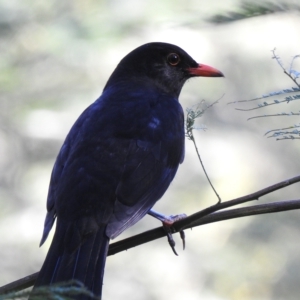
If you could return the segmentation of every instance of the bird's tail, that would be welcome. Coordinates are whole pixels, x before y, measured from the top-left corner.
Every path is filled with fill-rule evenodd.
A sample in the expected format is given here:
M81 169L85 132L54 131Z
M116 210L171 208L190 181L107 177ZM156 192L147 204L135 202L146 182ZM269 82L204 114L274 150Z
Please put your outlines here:
M77 280L84 284L86 288L96 296L101 298L102 287L104 272L106 258L108 249L109 239L105 234L105 227L101 227L95 232L89 234L77 248L70 245L74 239L68 239L68 245L66 245L66 232L65 227L58 222L53 240L44 263L39 274L34 286L34 288L39 286L50 285L61 282L66 282L72 280ZM85 295L80 295L73 298L77 300L87 300L92 298Z

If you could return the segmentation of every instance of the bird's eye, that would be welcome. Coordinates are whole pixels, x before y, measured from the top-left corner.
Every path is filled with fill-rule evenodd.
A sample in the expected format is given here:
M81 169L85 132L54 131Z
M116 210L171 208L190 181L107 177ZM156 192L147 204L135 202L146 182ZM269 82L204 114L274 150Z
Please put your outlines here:
M180 58L179 55L175 53L172 53L167 56L167 60L170 65L175 66L180 62Z

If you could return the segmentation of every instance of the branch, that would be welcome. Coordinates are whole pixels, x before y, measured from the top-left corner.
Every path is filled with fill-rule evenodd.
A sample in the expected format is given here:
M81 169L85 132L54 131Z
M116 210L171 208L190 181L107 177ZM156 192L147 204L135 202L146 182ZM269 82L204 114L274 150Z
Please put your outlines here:
M177 228L177 226L181 226L179 229L181 230L186 229L188 225L207 215L222 209L228 208L237 205L245 203L253 200L257 200L261 197L288 186L300 181L300 176L296 176L263 189L248 195L241 197L228 201L216 204L203 210L192 215L185 219L179 221L174 224L173 227Z
M263 196L293 184L300 182L300 176L296 176L296 177L283 181L263 189L251 194L228 201L216 204L175 223L172 227L174 233L181 230L216 222L237 218L254 215L279 212L290 210L300 209L300 199L296 200L283 201L235 209L218 212L216 211L258 199ZM112 255L166 236L166 233L162 226L114 243L110 244L108 255ZM21 290L29 287L33 285L38 275L38 272L35 273L8 284L4 286L0 287L0 294Z

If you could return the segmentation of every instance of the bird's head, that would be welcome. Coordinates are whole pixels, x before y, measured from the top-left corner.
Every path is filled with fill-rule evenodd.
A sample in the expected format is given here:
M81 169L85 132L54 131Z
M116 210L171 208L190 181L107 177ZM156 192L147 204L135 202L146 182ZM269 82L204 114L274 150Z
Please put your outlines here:
M186 80L192 77L200 76L209 77L223 77L224 75L218 70L206 65L197 63L192 57L179 47L171 44L155 42L143 45L137 48L124 57L120 62L106 84L105 88L113 84L118 84L122 82L130 82L134 84L138 82L143 85L157 88L162 91L178 98L181 90Z

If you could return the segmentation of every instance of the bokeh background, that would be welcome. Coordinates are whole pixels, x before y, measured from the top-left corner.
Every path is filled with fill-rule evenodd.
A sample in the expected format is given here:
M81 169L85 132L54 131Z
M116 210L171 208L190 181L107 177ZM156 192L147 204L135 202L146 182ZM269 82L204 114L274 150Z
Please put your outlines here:
M50 244L51 236L43 247L39 248L45 214L45 204L50 174L57 153L68 131L80 113L99 96L108 77L122 57L139 45L153 41L174 43L184 49L199 62L211 65L223 71L227 78L203 78L190 80L183 89L180 100L184 109L205 100L208 105L222 97L198 122L207 126L208 130L195 132L199 149L207 171L222 199L226 200L245 195L275 183L299 174L300 143L296 140L278 141L264 137L265 131L299 123L299 117L277 117L247 120L251 116L268 113L299 111L299 103L284 104L251 112L241 112L234 109L252 107L258 103L227 105L228 102L256 97L266 93L294 86L272 57L271 51L275 46L284 64L288 67L292 57L300 52L300 21L297 1L250 2L250 6L239 0L190 0L186 1L172 0L66 0L62 1L0 0L0 258L0 286L39 270ZM104 283L104 299L167 299L299 299L300 291L300 212L293 211L269 215L257 216L211 224L186 231L187 247L182 251L179 237L175 236L179 257L173 255L165 239L161 239L108 258ZM215 203L216 199L203 174L191 141L186 141L186 158L169 190L155 208L166 214L193 213ZM299 184L261 198L259 203L299 198ZM143 220L123 234L118 240L160 225L147 215Z

